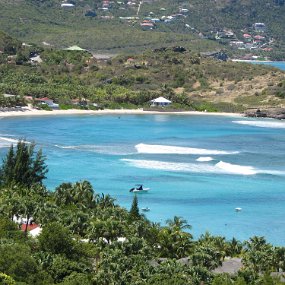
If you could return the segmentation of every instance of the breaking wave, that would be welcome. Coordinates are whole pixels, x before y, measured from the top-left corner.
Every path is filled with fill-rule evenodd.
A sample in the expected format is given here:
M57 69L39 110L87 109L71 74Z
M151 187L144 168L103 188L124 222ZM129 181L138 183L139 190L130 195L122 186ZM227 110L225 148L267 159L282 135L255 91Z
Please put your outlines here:
M12 146L10 145L13 144L13 145L18 143L18 140L17 139L13 139L4 137L0 137L0 148L4 148Z
M131 148L127 146L113 145L87 145L73 145L67 146L59 145L55 145L55 147L63 149L72 149L82 151L94 152L95 153L111 155L129 155L134 154L134 153L133 149L129 149Z
M268 128L285 128L285 122L281 122L273 121L272 122L266 121L259 121L255 120L257 121L233 121L233 123L244 125L255 126L255 127Z
M212 157L200 157L196 159L196 161L201 162L208 162L214 160Z
M249 175L254 175L258 173L258 170L251 166L245 166L237 165L220 161L214 166L228 173L236 174Z
M213 150L196 148L184 147L175 146L161 145L153 145L140 143L135 146L136 150L137 149L138 153L151 154L184 154L205 155L222 155L233 154L237 154L240 152L236 151L231 151Z
M149 169L170 171L177 172L205 173L223 174L240 175L251 175L262 174L281 175L285 175L285 173L280 171L268 170L263 170L255 168L251 166L244 166L228 163L221 161L213 165L209 164L182 163L166 162L160 161L146 160L124 159L121 160L125 162L132 166L139 168Z

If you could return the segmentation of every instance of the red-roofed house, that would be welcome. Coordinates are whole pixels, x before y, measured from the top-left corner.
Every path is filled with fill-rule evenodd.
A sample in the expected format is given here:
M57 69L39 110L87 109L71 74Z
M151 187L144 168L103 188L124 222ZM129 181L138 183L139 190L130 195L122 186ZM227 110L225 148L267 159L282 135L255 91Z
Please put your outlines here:
M27 232L30 233L28 234L34 237L38 236L41 232L42 228L41 229L40 225L36 224L28 224L27 228ZM25 231L26 229L26 224L22 224L21 227L21 231Z
M30 231L40 226L37 224L28 224L27 229L27 231ZM26 224L22 224L21 226L21 230L24 231L25 231L26 227Z
M249 34L243 34L243 37L246 38L251 38L251 35Z
M254 36L254 39L257 40L264 40L265 38L265 37L258 35Z

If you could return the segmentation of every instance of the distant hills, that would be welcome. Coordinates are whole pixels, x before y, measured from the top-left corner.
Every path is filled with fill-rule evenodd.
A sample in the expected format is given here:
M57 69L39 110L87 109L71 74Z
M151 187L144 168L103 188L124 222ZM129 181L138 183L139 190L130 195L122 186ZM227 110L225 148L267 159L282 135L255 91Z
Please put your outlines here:
M180 0L172 0L144 1L140 4L140 0L126 1L108 1L75 0L62 2L57 0L0 0L0 26L2 30L25 42L33 42L37 44L54 46L62 48L75 44L94 52L108 52L113 53L130 52L137 53L148 48L156 48L164 46L182 45L194 51L209 51L227 49L230 54L244 54L254 49L258 49L263 56L273 56L280 60L285 52L284 44L285 40L285 7L284 0L209 0L205 1L197 0L184 1ZM245 51L229 45L230 41L244 41L243 34L252 32L252 25L257 22L264 23L266 27L265 36L266 44L257 42L257 48L253 39L254 45L247 44ZM216 38L217 32L233 31L234 36L230 39Z

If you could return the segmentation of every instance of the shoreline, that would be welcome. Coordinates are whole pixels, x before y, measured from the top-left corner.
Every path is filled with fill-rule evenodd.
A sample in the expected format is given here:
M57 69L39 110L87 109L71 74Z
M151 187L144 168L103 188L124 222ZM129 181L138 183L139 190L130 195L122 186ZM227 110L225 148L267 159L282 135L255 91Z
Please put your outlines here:
M272 61L266 60L268 61L264 60L263 61L259 60L251 60L237 59L233 59L230 61L235 62L239 62L252 63L256 63L254 62L259 63L271 63L280 62L284 62L282 61Z
M274 63L285 63L285 61L283 60L279 61L265 60L252 60L254 59L250 60L236 59L231 59L230 61L234 62L249 63L269 63L267 64Z
M80 110L76 109L62 110L57 110L49 111L33 109L23 109L25 110L9 111L0 111L0 118L18 117L41 116L49 116L72 115L129 115L186 115L199 115L220 116L239 117L243 117L244 115L240 113L211 112L187 111L168 112L152 111L143 111L143 109L116 109L94 110Z

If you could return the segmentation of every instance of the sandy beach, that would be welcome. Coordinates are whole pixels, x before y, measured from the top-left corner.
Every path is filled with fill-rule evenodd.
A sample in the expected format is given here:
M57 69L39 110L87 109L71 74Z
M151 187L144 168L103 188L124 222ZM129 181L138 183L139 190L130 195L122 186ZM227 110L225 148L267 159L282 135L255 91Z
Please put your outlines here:
M166 115L164 114L171 115L206 115L221 116L242 117L244 114L233 113L211 112L213 113L205 112L192 111L174 112L169 112L149 111L145 111L142 109L115 109L95 110L97 111L91 110L80 110L76 109L64 110L56 110L50 111L40 110L34 109L24 108L20 110L10 111L0 111L0 118L12 117L29 116L43 116L66 115L87 115L85 114L94 115L101 115L108 114L125 115L129 114L140 115L155 114Z

